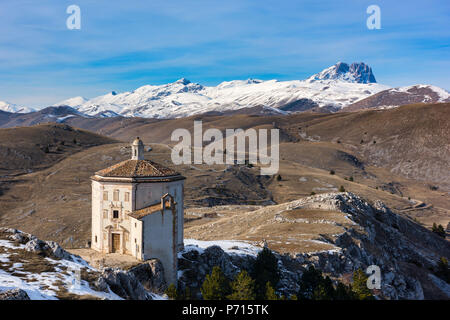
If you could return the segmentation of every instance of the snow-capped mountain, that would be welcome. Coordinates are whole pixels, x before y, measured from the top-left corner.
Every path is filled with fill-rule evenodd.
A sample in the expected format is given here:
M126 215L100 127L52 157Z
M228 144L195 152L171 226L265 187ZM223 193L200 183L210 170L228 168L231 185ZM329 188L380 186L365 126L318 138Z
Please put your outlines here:
M65 105L73 107L79 107L88 101L88 99L80 96L76 96L78 97L69 98L69 99L56 103L55 106L61 106Z
M35 111L32 108L21 106L3 101L0 101L0 110L3 111L13 113L27 113Z
M357 63L353 63L350 65L342 62L338 62L337 64L321 71L321 72L310 77L307 81L330 80L342 80L347 82L358 83L376 83L376 80L371 68L363 62Z
M203 86L183 78L175 82L159 86L145 85L133 91L121 93L112 92L86 101L82 96L66 100L56 105L67 105L75 108L80 112L90 115L114 115L165 118L181 117L215 111L221 112L236 110L248 107L262 106L277 108L300 101L309 100L311 104L319 107L330 106L340 109L390 87L377 83L370 67L362 63L354 63L350 65L343 63L339 63L305 80L297 80L287 81L269 80L265 81L256 79L238 80L223 82L214 87Z

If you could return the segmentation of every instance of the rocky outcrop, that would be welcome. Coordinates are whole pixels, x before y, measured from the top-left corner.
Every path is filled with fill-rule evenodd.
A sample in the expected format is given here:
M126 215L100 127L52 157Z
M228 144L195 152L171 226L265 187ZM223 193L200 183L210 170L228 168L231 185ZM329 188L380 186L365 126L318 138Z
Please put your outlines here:
M109 288L116 294L122 298L128 300L151 300L154 298L154 294L163 294L167 287L164 277L164 272L162 264L158 259L152 259L126 270L122 270L117 268L105 268L100 276L95 282L94 286L99 290L105 291Z
M334 241L327 240L341 250L329 252L323 252L311 255L300 254L295 258L307 265L312 264L335 277L339 277L358 268L366 269L370 265L376 265L380 267L382 272L382 279L381 296L388 299L422 299L432 292L424 292L424 287L429 288L427 275L435 268L441 256L450 257L450 248L449 243L413 221L394 213L380 201L375 201L372 205L352 193L329 193L307 198L293 202L292 208L318 208L342 212L358 226L348 229Z
M123 270L116 268L106 268L102 270L97 270L88 265L88 263L78 256L65 251L58 243L51 241L43 241L30 234L15 229L5 228L0 228L1 239L6 239L14 243L13 250L21 250L33 253L35 261L46 260L43 264L43 268L47 266L47 271L64 273L67 267L63 265L69 261L74 262L77 267L84 270L80 273L82 281L87 281L86 287L98 292L100 296L116 298L120 297L129 300L153 300L155 297L160 298L157 294L163 294L166 288L166 284L164 280L164 271L161 263L158 259L149 260L136 266L127 270ZM28 296L24 290L15 289L0 294L0 299L24 298ZM26 260L21 260L17 268L21 268L21 265L27 263L27 258L23 258ZM40 272L36 267L32 272ZM15 252L10 254L19 254ZM61 270L55 270L56 267ZM23 269L19 270L23 273ZM24 268L28 270L31 268Z
M128 273L133 275L140 283L146 290L159 294L163 294L167 288L167 285L165 281L163 265L158 259L151 259L129 269Z
M105 268L100 276L95 283L98 289L102 290L106 290L109 285L110 290L122 298L128 300L152 300L152 297L149 292L145 290L145 289L138 279L135 277L133 273L124 271L119 269Z
M53 241L44 241L39 239L33 235L21 231L16 229L10 228L0 228L0 232L8 234L7 238L10 240L24 245L24 249L27 251L57 259L63 259L67 260L72 261L77 258L82 259L79 257L71 254L65 250L57 243Z
M285 295L296 294L299 288L298 282L305 269L312 265L335 279L346 279L358 268L365 270L371 265L380 266L382 281L378 297L382 299L421 299L434 298L439 291L438 297L448 297L448 286L443 286L441 281L430 282L430 277L437 278L433 273L441 256L450 258L450 248L449 243L413 221L394 213L380 201L370 204L354 194L347 192L323 194L305 198L289 203L287 209L309 208L342 212L353 222L352 227L346 228L344 232L333 239L320 239L333 245L335 249L321 252L277 255L281 272L281 279L277 290ZM206 275L210 273L213 266L218 265L230 279L241 269L250 270L254 257L243 254L229 254L216 245L203 249L188 247L179 256L179 284L182 288L188 286L197 293Z
M30 300L29 296L28 295L24 290L18 289L11 289L13 290L9 290L1 292L0 293L0 300Z

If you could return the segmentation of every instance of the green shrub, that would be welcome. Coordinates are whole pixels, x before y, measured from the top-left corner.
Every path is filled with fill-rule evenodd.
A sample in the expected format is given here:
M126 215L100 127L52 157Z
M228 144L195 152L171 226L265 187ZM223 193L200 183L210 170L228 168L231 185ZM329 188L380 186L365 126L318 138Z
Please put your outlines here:
M269 281L268 283L267 281L266 286L265 300L279 300L279 298L275 292L275 291Z
M170 299L174 300L178 300L179 298L179 296L178 291L176 287L172 282L168 287L165 292L169 298Z
M439 236L445 239L446 237L446 232L443 226L439 224L440 225L436 225L436 223L433 223L432 230L432 232L436 233Z

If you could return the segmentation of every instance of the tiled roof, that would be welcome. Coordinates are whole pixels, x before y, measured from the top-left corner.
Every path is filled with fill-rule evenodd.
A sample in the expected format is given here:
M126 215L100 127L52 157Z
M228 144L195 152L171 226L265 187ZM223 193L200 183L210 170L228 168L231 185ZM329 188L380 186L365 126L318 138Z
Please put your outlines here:
M128 214L130 216L134 218L139 219L144 217L150 214L160 211L162 207L160 202L157 203L138 210L136 210ZM170 209L170 202L167 202L166 205L166 209Z
M103 177L113 177L134 178L157 177L165 177L181 175L179 173L171 169L149 160L126 160L112 166L99 171L94 174Z

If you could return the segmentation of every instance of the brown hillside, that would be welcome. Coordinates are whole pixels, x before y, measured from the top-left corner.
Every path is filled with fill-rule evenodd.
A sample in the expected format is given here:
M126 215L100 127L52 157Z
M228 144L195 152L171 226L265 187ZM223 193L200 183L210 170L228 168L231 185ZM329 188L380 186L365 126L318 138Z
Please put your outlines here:
M104 137L94 133L74 128L64 124L46 124L29 127L21 127L5 129L0 129L0 173L9 175L37 170L51 166L62 159L70 155L92 146L115 142L110 138Z

